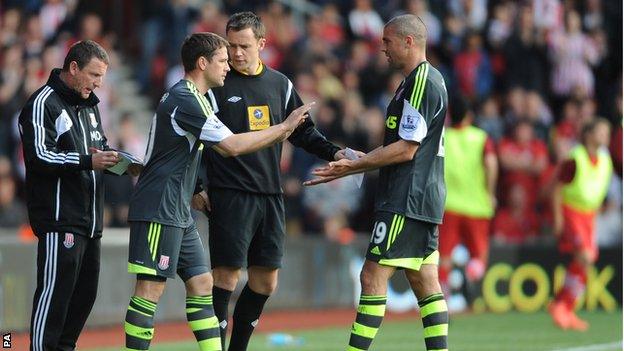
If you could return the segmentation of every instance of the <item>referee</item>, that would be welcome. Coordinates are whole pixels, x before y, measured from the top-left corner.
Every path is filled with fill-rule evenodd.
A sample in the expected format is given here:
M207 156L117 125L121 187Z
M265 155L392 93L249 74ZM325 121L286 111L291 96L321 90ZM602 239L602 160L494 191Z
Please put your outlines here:
M229 350L245 350L266 301L276 288L278 279L278 270L281 266L285 233L285 213L280 182L280 171L281 143L252 154L227 159L212 150L207 153L207 177L209 184L208 192L210 203L209 249L214 279L213 295L215 312L220 322L222 343L224 348L228 316L228 305L231 294L237 285L243 266L248 270L248 281L237 302L233 317L233 327ZM261 62L259 54L266 44L265 29L258 16L250 12L241 12L231 16L226 26L231 72L226 78L224 86L209 91L207 96L220 120L235 133L262 130L279 123L292 111L303 104L288 77L268 67ZM335 160L344 157L344 151L326 139L315 127L312 120L308 119L287 139L294 145L325 160Z
M426 351L447 350L448 318L447 306L438 281L438 225L442 222L446 192L444 178L444 150L443 129L448 100L444 79L439 71L426 61L426 28L421 19L413 15L402 15L392 18L385 26L383 32L383 49L391 66L406 76L387 107L384 141L382 146L356 160L343 159L313 172L318 177L303 184L310 185L324 183L347 175L380 168L380 174L375 204L375 225L360 277L362 287L356 319L352 326L348 351L364 351L368 350L382 322L385 312L388 279L399 269L403 270L419 303L424 332Z
M37 287L35 292L31 319L30 350L74 350L79 335L87 319L96 297L100 262L100 240L102 233L103 201L103 186L102 171L118 162L117 152L109 150L103 130L99 111L97 105L99 101L93 91L101 85L108 67L109 60L106 51L95 42L89 40L78 42L72 46L64 60L63 69L53 69L48 81L29 98L19 117L19 127L26 169L26 186L28 210L30 223L38 239L37 264Z

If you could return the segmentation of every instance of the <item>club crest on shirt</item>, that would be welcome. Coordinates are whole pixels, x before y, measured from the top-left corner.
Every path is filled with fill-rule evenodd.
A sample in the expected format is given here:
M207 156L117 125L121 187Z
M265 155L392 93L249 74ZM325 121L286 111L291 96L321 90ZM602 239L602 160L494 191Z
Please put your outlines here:
M63 243L64 246L68 249L72 248L74 245L75 244L74 239L74 234L70 233L65 233L65 237Z
M90 121L93 128L97 128L98 124L94 113L89 113Z
M161 255L160 258L158 265L158 268L161 270L167 270L169 267L169 256Z

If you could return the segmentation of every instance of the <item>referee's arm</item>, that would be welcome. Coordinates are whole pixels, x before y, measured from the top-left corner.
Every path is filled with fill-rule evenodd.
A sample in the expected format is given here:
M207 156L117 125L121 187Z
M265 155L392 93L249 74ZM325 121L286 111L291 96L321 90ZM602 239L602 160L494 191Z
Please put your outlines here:
M308 117L291 135L288 139L294 146L303 148L307 152L315 155L322 159L329 161L334 161L336 153L342 149L326 139L315 127L313 121ZM303 104L301 99L297 92L293 89L292 94L287 104L287 108L285 114L289 114L289 113Z

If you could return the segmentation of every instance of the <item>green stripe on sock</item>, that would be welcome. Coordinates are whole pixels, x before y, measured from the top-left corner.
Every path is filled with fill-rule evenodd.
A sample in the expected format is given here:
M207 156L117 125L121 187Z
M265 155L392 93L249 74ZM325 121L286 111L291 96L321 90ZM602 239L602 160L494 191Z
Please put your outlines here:
M219 325L218 319L214 316L209 318L199 320L191 321L188 322L190 326L193 331L213 328L217 328Z
M428 304L422 307L420 311L421 318L423 318L431 314L439 312L447 311L448 309L445 301L443 300L438 300L440 301L435 301Z
M134 297L131 297L131 301L140 306L151 311L155 312L156 306L156 304L142 298L136 296L132 296Z
M220 337L215 337L217 338L212 338L204 340L198 341L199 347L200 347L200 351L221 351L221 341Z
M383 295L361 295L360 298L360 300L369 301L374 301L385 300L387 296Z
M354 322L353 326L352 327L352 331L354 334L373 339L375 336L378 330L378 328L370 327Z
M385 305L361 305L357 307L357 312L369 315L378 316L384 316L386 307Z
M133 325L125 321L124 325L125 333L134 337L146 340L151 340L153 337L154 332L154 328L144 328Z
M424 328L424 337L427 338L429 337L444 336L448 335L448 324L442 324L438 325L431 326Z

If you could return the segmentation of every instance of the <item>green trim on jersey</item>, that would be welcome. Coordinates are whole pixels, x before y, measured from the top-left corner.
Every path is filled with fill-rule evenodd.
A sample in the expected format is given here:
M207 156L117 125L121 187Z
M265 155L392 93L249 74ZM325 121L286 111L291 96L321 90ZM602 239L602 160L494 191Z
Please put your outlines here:
M429 71L429 64L426 62L420 66L417 71L415 77L415 81L414 85L410 99L410 103L414 108L419 109L422 101L422 97L423 97Z
M186 82L188 88L191 92L195 96L205 115L207 117L213 114L212 108L211 108L209 103L204 95L200 94L196 87L191 82L187 80Z

